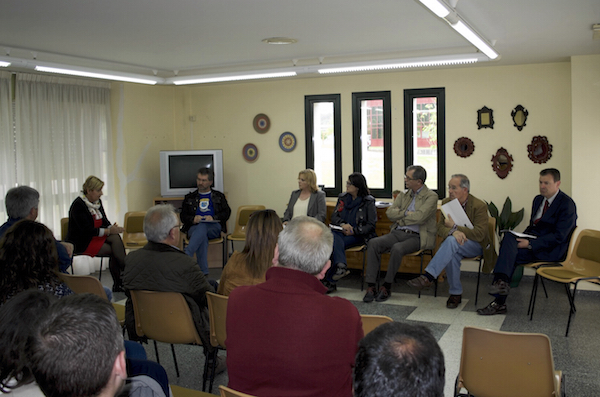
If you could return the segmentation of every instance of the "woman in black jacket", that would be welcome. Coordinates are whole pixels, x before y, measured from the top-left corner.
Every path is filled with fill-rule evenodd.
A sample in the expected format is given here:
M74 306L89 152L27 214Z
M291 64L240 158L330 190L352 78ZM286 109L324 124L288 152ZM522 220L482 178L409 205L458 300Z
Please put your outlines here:
M369 239L376 236L375 228L377 216L374 197L370 194L365 177L361 173L355 172L350 175L346 184L346 192L339 195L336 207L331 217L331 224L334 237L333 251L331 259L332 264L326 275L323 283L328 289L328 293L336 290L336 281L348 274L345 251L349 247L364 244Z

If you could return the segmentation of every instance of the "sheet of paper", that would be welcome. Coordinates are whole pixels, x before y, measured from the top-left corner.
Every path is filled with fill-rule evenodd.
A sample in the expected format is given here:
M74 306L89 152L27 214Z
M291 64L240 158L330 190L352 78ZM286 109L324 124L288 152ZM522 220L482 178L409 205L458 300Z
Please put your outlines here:
M446 217L450 216L456 225L466 227L470 229L475 228L467 216L458 199L455 199L443 205L442 205L441 209Z
M506 230L501 230L501 233L506 232L512 233L514 235L520 238L531 239L536 239L537 237L537 236L525 234L526 233L520 233L512 230L508 230L504 229Z
M338 230L341 231L344 229L341 226L330 224L329 227L334 230Z

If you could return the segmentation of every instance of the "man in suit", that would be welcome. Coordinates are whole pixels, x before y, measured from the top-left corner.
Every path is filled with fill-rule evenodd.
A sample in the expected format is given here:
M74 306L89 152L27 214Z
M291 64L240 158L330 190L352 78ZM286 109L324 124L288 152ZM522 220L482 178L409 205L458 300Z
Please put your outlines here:
M566 255L571 235L576 225L577 216L575 203L570 197L559 189L561 183L559 170L552 168L540 171L539 184L540 195L534 198L529 226L525 229L525 234L537 236L531 239L518 238L511 233L506 233L503 238L497 262L494 269L494 280L489 292L496 298L487 307L477 310L478 314L483 315L503 314L507 312L506 301L510 288L510 281L517 265L541 261L555 262L563 260Z
M460 280L460 268L462 258L479 256L483 254L486 261L492 259L495 254L494 247L488 234L488 215L487 204L469 193L470 183L468 177L462 174L453 174L448 184L449 197L443 200L442 205L456 198L474 227L458 226L451 217L446 218L442 215L437 225L437 235L445 239L425 270L424 275L409 281L408 285L418 290L429 288L434 281L445 268L448 278L450 296L447 302L447 308L454 309L462 302L462 286Z

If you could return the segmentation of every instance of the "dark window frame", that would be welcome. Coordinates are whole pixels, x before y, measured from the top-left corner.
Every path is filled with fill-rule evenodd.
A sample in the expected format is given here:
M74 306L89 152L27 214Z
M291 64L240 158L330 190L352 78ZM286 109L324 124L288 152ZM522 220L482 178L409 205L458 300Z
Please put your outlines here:
M357 172L362 172L362 154L361 129L362 121L361 102L367 100L383 100L383 140L384 144L383 148L384 160L383 170L384 176L384 188L370 188L371 194L376 197L385 198L392 198L392 143L391 130L392 126L391 107L391 91L379 91L377 92L358 92L352 94L352 111L353 133L353 169Z
M313 140L314 134L313 115L314 117L313 106L315 103L328 102L333 102L334 111L334 144L335 184L333 188L327 187L323 188L327 197L337 197L342 191L342 166L341 141L342 137L341 126L341 94L327 94L325 95L309 95L305 96L305 122L306 168L314 169L314 151Z
M413 129L412 104L414 98L431 97L436 97L437 105L437 146L438 172L437 179L438 183L437 187L427 186L431 189L436 191L440 200L446 196L446 191L445 136L445 88L441 87L436 88L414 89L404 90L404 125L405 147L405 168L414 164L414 159L412 150L413 144L413 137L412 133Z

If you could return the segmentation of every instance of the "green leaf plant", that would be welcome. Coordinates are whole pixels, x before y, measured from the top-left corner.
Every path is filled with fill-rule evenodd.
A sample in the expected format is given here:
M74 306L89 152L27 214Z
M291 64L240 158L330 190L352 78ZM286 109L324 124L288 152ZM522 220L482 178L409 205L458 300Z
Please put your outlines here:
M507 230L512 230L520 224L523 219L524 215L524 208L516 212L512 212L512 203L509 197L507 197L502 209L502 213L499 213L498 209L493 202L487 203L490 215L496 219L496 232L500 242L504 232L500 231Z

